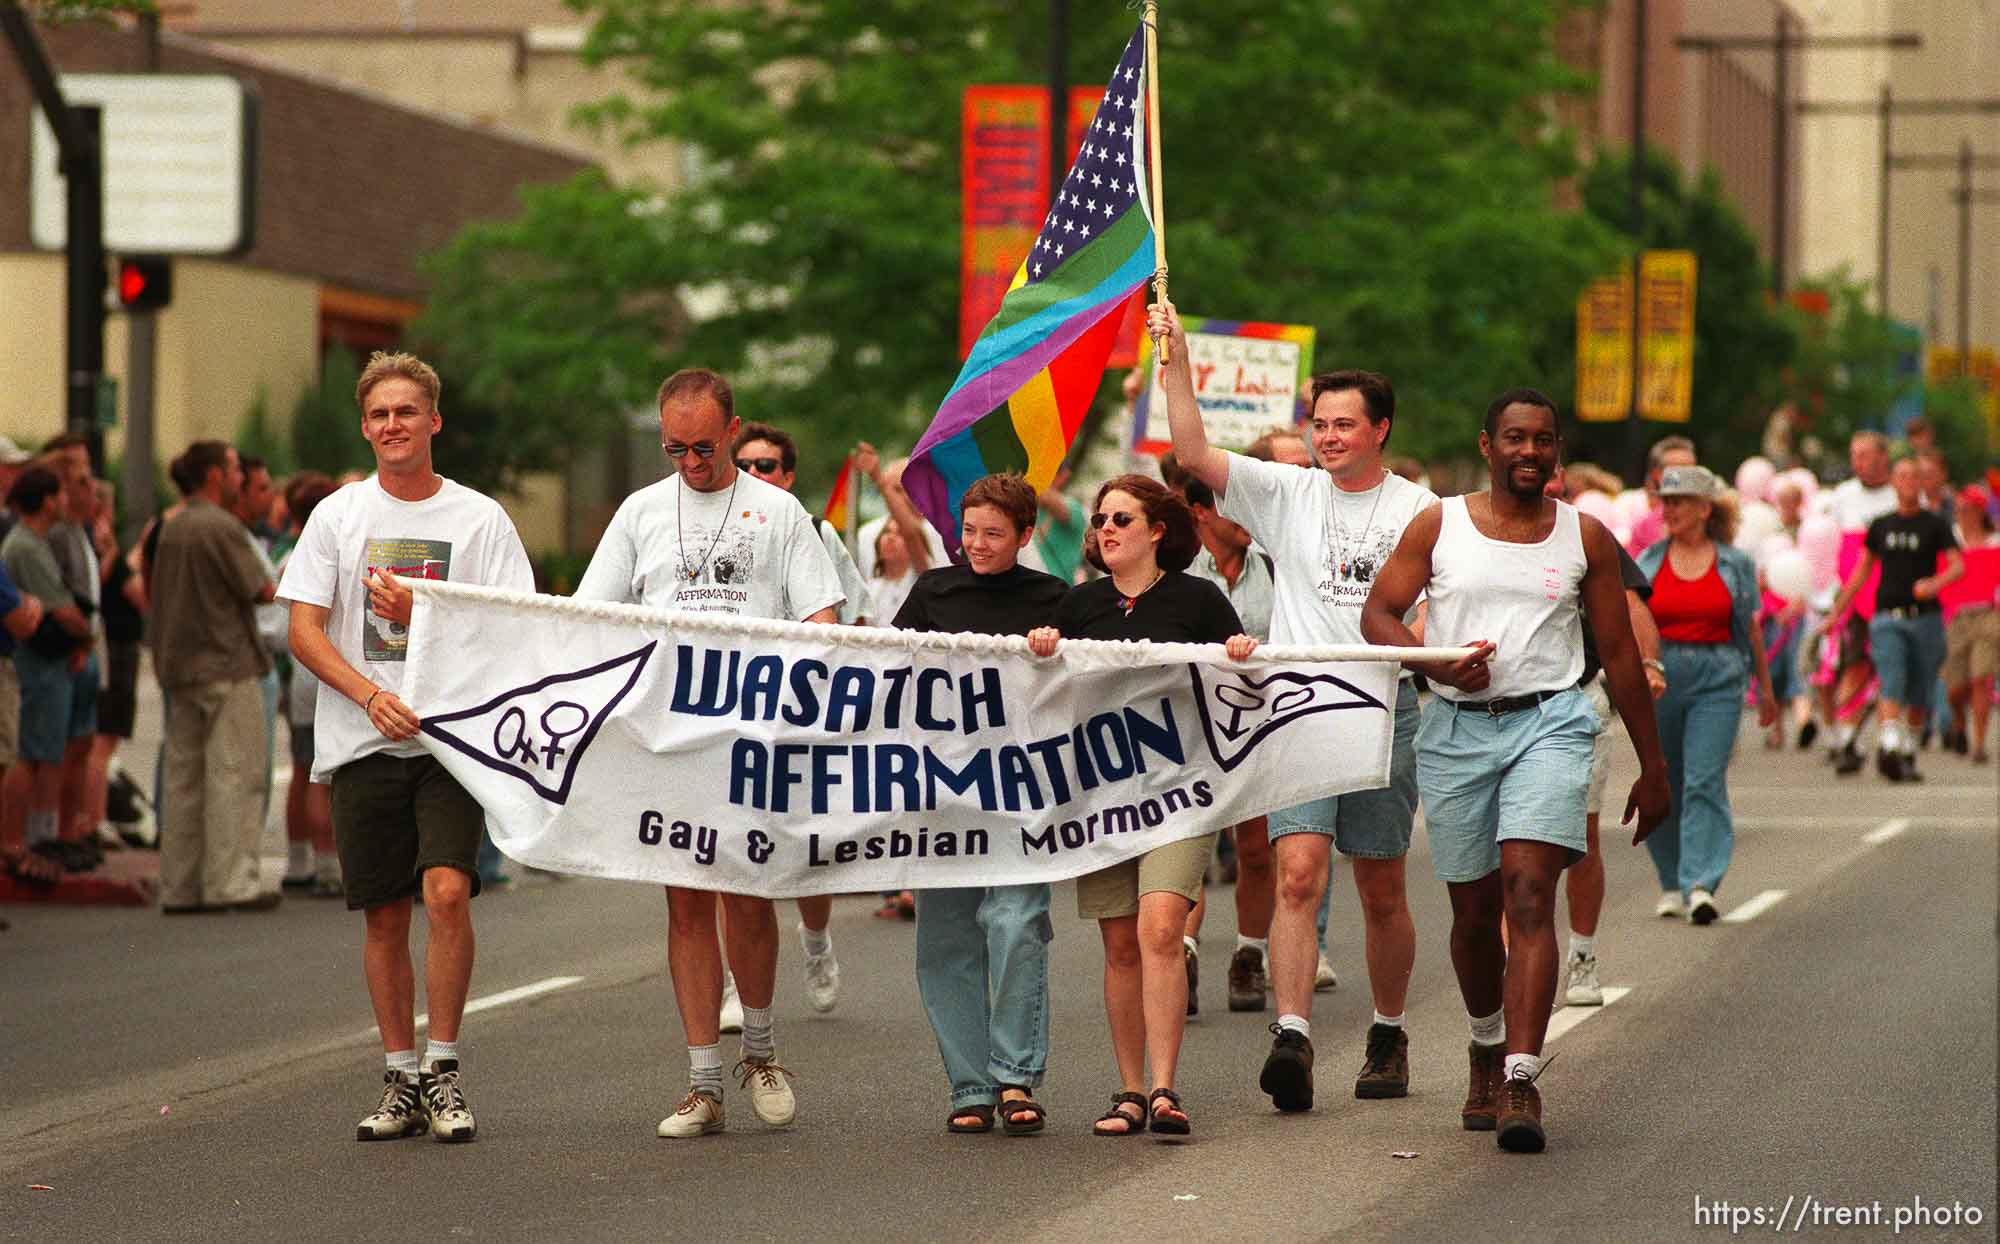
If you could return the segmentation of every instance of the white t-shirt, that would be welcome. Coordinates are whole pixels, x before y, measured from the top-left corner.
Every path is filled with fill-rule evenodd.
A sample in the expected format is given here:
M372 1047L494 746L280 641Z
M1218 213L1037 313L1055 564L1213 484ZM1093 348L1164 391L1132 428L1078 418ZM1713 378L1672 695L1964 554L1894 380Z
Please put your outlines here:
M891 518L884 515L862 524L857 533L857 563L864 579L873 580L875 576L876 558L876 544L880 534ZM952 564L941 535L929 521L925 520L923 526L930 559L927 569L938 569Z
M1862 484L1858 478L1849 478L1833 489L1833 515L1840 531L1865 531L1874 520L1895 510L1898 504L1893 485L1886 483L1871 488Z
M645 604L656 608L800 621L823 609L842 605L844 597L834 565L810 517L792 494L738 470L733 486L706 493L685 487L677 474L632 494L618 507L574 595L581 599Z
M384 690L399 692L408 643L408 631L369 612L366 581L377 568L404 578L426 578L527 592L534 591L533 570L512 522L496 501L446 478L433 496L413 503L392 497L373 476L335 491L315 508L287 562L277 595L287 600L329 608L327 633L342 658ZM376 751L412 757L425 751L415 740L392 742L370 723L363 708L340 693L317 694L314 713L315 755L311 780L326 783L337 768Z
M1270 642L1282 645L1362 644L1359 617L1378 570L1385 564L1412 518L1439 500L1432 491L1386 471L1379 486L1358 493L1341 490L1324 470L1267 462L1230 453L1227 486L1220 498L1220 514L1244 526L1275 562Z
M869 588L848 551L840 531L830 523L820 519L812 519L831 561L845 597L837 619L843 625L855 624L866 613L869 597Z
M866 615L871 626L890 627L907 599L918 577L912 568L897 578L879 577L871 580Z

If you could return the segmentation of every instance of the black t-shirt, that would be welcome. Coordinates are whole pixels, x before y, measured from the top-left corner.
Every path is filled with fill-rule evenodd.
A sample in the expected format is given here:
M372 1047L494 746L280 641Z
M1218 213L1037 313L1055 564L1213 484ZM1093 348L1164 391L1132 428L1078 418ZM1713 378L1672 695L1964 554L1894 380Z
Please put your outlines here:
M1056 610L1054 624L1065 638L1103 640L1202 643L1220 643L1243 631L1239 617L1223 591L1212 582L1186 573L1169 572L1134 600L1129 615L1120 605L1120 593L1109 576L1070 589Z
M1651 597L1652 587L1635 560L1623 547L1619 545L1618 550L1623 589L1635 592L1643 602ZM1584 669L1577 686L1588 686L1597 676L1602 668L1592 627L1587 616L1583 619Z
M899 629L936 632L1023 636L1037 627L1050 624L1068 586L1056 577L1018 565L993 575L977 574L969 566L951 565L927 571L917 578L892 624Z
M144 618L124 594L125 584L135 576L123 551L114 552L111 572L104 582L102 612L105 637L109 642L138 642L143 638Z
M1864 544L1880 565L1881 575L1876 594L1876 611L1914 606L1924 613L1941 609L1937 599L1918 601L1912 591L1917 580L1937 574L1939 556L1957 545L1950 525L1929 510L1908 515L1893 512L1876 519L1867 530Z

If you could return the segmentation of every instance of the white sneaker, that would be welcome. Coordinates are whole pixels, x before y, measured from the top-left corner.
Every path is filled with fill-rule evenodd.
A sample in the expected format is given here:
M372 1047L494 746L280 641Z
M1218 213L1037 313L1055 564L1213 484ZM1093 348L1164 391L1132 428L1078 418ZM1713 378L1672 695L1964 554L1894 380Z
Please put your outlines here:
M1569 956L1566 963L1566 986L1564 998L1567 1005L1580 1006L1598 1006L1603 1004L1604 996L1599 982L1597 960L1594 954L1575 953Z
M753 1112L767 1125L780 1128L791 1125L796 1115L795 1096L788 1082L793 1074L776 1063L774 1054L772 1058L760 1061L745 1057L739 1061L735 1069L741 1085L748 1091Z
M808 1001L815 1011L825 1013L833 1011L839 999L840 983L840 968L830 942L825 953L816 955L809 952L805 954L804 972ZM803 948L805 930L802 924L800 930Z
M1337 988L1337 980L1333 967L1323 951L1318 958L1314 986L1316 992L1333 990Z
M744 1025L744 1012L733 975L725 970L720 1011L720 1033L742 1033Z
M1712 895L1704 888L1696 887L1690 891L1688 903L1688 918L1692 924L1703 926L1711 923L1720 915Z
M1682 901L1680 894L1676 891L1663 891L1655 908L1655 915L1662 918L1679 918L1687 914L1687 910Z
M697 1090L690 1089L673 1114L662 1120L657 1127L657 1136L664 1138L689 1138L723 1130L726 1123L722 1101Z

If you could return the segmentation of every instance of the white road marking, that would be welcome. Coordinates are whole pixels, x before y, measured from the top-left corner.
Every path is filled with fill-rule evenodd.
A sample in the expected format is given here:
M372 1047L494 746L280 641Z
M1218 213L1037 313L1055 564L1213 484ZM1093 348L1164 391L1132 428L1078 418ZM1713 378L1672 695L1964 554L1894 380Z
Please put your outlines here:
M1789 891L1780 889L1769 889L1759 893L1721 917L1721 923L1744 924L1754 919L1776 905L1788 896Z
M469 1015L522 1001L578 984L586 978L578 976L557 976L469 1001L464 1009L464 1014ZM414 1028L419 1031L425 1029L429 1022L428 1012L415 1016ZM370 1028L369 1037L379 1036L379 1028Z
M1584 1007L1566 1005L1557 1010L1551 1018L1544 1037L1544 1043L1552 1042L1573 1029L1591 1017L1628 995L1631 991L1629 987L1604 987L1604 1002L1602 1006Z
M1863 835L1862 841L1871 846L1882 844L1902 834L1911 824L1910 818L1896 818L1881 824L1874 829Z

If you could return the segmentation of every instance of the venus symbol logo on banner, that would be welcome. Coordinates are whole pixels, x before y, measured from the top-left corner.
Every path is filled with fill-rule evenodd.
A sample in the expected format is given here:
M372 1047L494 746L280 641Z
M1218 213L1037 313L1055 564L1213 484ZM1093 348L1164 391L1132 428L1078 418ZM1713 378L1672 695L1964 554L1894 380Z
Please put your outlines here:
M1289 723L1317 713L1340 710L1387 711L1387 706L1374 696L1333 675L1307 675L1281 670L1261 679L1244 672L1225 672L1220 667L1190 666L1198 712L1211 755L1225 772L1233 771L1262 742Z
M553 675L497 695L475 707L425 716L421 729L486 767L522 780L544 799L561 806L567 800L579 761L605 721L634 686L658 643L649 643L631 653L569 673Z

